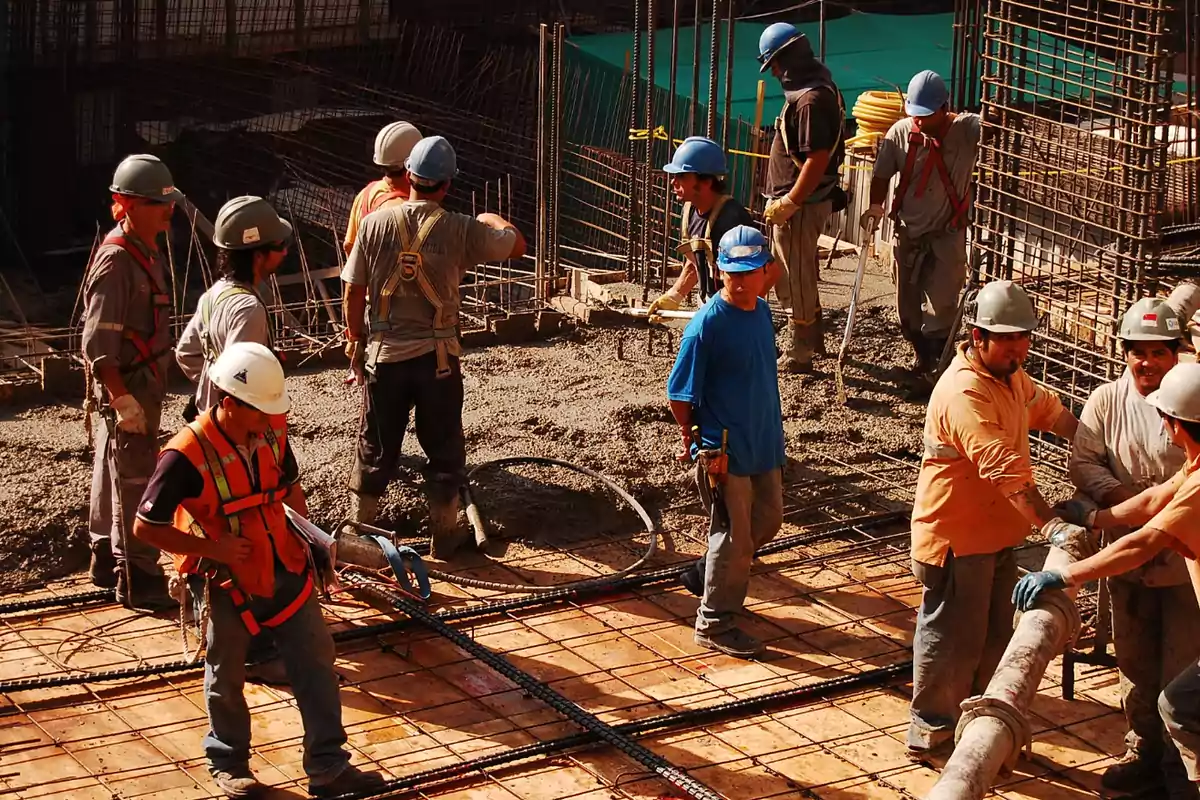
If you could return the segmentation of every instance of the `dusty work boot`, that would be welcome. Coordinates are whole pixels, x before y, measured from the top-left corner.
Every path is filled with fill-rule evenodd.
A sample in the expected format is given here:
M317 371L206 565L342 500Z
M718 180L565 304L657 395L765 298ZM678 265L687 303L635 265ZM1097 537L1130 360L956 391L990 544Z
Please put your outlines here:
M777 361L778 371L794 374L807 374L812 372L812 353L808 337L809 337L808 329L812 326L800 326L794 323L789 323L788 331L790 340L790 347Z
M702 557L689 566L680 576L680 582L688 591L697 597L703 597L706 569L706 558Z
M431 556L440 560L448 560L474 540L473 532L459 525L459 497L457 493L448 499L431 497L429 501L430 551Z
M349 497L348 519L355 522L374 524L377 518L380 497L372 495L362 494L351 491ZM342 530L352 534L357 534L358 530L347 524Z
M749 659L763 652L764 647L761 641L737 628L730 629L713 635L696 632L694 636L695 643L700 646L727 654L737 658Z
M265 791L266 787L257 780L250 771L248 766L224 770L212 769L211 775L216 786L223 792L225 796L234 800L257 797Z
M816 318L814 324L809 327L809 342L811 350L815 358L829 358L825 342L824 332L825 328L822 309L818 309Z
M91 554L89 576L92 584L99 588L115 588L117 584L116 561L112 551L111 542L107 540L90 542Z
M1101 792L1104 797L1113 798L1137 795L1162 788L1164 776L1161 766L1161 760L1157 757L1147 757L1130 748L1121 759L1104 771L1101 781Z
M137 611L152 613L178 609L180 603L171 594L168 588L166 577L144 571L123 561L117 561L116 572L116 600L120 604Z
M352 765L348 764L327 781L324 777L310 779L308 792L314 797L332 797L352 792L371 793L380 791L386 783L386 779L377 772L365 772Z

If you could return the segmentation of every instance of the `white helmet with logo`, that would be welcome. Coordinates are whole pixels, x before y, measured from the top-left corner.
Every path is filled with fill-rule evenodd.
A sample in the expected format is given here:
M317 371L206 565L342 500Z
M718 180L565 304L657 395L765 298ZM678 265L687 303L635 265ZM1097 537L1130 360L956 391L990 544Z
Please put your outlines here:
M1183 336L1178 315L1164 299L1151 297L1139 300L1131 306L1122 319L1118 338L1127 341L1163 341L1178 340Z
M248 342L237 342L226 347L213 364L207 375L214 385L231 396L264 413L274 415L287 413L290 408L290 398L286 391L283 367L270 349L260 343Z

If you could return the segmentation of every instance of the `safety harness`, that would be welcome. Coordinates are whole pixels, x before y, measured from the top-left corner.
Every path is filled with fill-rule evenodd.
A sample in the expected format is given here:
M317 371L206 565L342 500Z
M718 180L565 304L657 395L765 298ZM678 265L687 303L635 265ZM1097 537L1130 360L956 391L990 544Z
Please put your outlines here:
M948 172L941 150L942 141L914 129L909 135L907 156L893 200L890 216L893 220L898 220L898 215L911 183L917 155L920 148L928 148L929 152L915 186L914 197L918 199L922 197L926 189L931 174L936 168L952 207L952 216L947 226L947 230L959 230L964 223L969 204L969 192L960 198Z
M103 239L103 244L117 246L129 254L145 273L151 286L151 296L153 327L149 338L152 342L168 323L171 305L171 298L155 278L151 259L122 233L112 232ZM130 374L147 365L152 373L160 383L164 378L157 364L158 359L168 352L169 348L157 352L151 351L149 342L133 329L123 327L123 336L139 354L132 364L122 367L120 371L125 374Z
M206 363L212 364L220 354L214 343L210 332L212 315L215 311L227 298L239 295L250 295L254 297L262 304L261 298L255 290L242 284L235 284L224 289L214 297L210 292L206 292L201 299L198 311L200 315L202 325L200 335L201 349ZM273 349L273 337L269 329L266 347Z
M788 112L800 98L809 92L822 87L811 87L798 92L796 97L790 101L786 100L780 113L775 122L775 127L781 138L785 152L798 169L802 169L806 160L793 154L785 119ZM839 182L839 175L824 174L805 202L807 204L821 202L828 198ZM840 92L833 86L823 86L833 91L837 100L839 111L838 135L831 149L831 153L836 152L844 136L845 109Z
M692 216L694 210L691 202L686 202L683 207L681 217L681 242L677 251L684 255L700 252L704 252L710 265L714 263L714 255L711 243L714 224L724 205L732 196L723 194L718 196L712 208L708 214L705 229L702 237L693 237L690 233L690 227Z
M225 465L238 458L236 452L222 458L202 431L197 421L189 425L199 443L221 504L219 511L225 517L231 536L241 536L240 513L269 503L281 501L291 487L281 486L271 490L256 492L240 498L234 498L225 470ZM250 598L239 586L231 573L215 585L228 592L236 611L250 635L257 635L263 627L272 628L280 625L299 611L312 593L314 587L313 572L310 568L306 573L304 584L297 596L284 608L266 620L256 620L249 606ZM280 444L273 430L268 429L264 436L278 464L282 457ZM207 582L217 577L217 570L209 570L203 574Z
M376 211L388 202L398 199L402 199L407 200L409 196L406 192L393 188L385 192L376 193L380 186L386 184L382 179L373 183L368 186L367 196L370 198L362 215Z
M435 309L432 336L405 336L411 340L434 340L437 362L436 378L444 378L452 373L449 361L448 342L458 337L454 319L425 272L421 252L430 235L447 213L440 207L424 220L414 235L409 220L402 212L403 206L395 206L393 212L398 225L402 249L395 266L381 287L377 296L372 298L369 330L372 337L367 367L373 369L378 358L384 333L393 330L390 314L392 297L402 281L410 283L415 281L423 297Z

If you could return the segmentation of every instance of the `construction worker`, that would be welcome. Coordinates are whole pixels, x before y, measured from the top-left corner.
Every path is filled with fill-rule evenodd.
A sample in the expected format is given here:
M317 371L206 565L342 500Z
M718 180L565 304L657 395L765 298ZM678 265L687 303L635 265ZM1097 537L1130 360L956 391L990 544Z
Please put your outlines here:
M1088 512L1087 527L1104 532L1122 528L1137 529L1112 541L1100 551L1061 570L1045 570L1024 575L1013 592L1013 603L1023 611L1033 607L1043 591L1079 586L1103 578L1113 578L1144 566L1168 548L1184 556L1194 592L1200 596L1200 571L1196 559L1200 542L1200 364L1182 363L1169 370L1157 389L1144 398L1157 411L1171 440L1184 451L1183 467L1167 481L1144 491L1109 508ZM1166 783L1168 798L1196 798L1200 767L1200 664L1194 656L1169 681L1158 696L1157 706L1167 733L1181 757L1186 777L1174 781L1169 770ZM1151 789L1154 781L1149 777L1142 788Z
M131 155L117 165L111 186L113 216L117 224L97 249L85 275L82 347L88 370L88 426L91 408L99 408L104 423L96 432L89 518L92 584L105 588L115 587L118 602L135 609L155 611L173 607L156 549L132 539L132 527L139 500L153 469L171 345L171 303L158 239L169 229L175 202L182 198L167 167L153 155Z
M794 373L810 373L814 355L825 355L818 281L818 241L830 214L845 206L845 195L840 186L839 170L844 158L843 126L845 105L827 67L816 58L807 37L790 24L777 22L767 27L759 39L761 71L771 70L784 88L785 103L778 119L768 165L766 195L769 199L762 218L771 228L772 250L783 271L775 290L789 319L790 346L778 360L779 370Z
M980 135L980 117L976 114L950 112L947 86L938 74L927 69L911 78L905 100L906 117L894 123L880 143L871 180L870 207L859 219L864 231L878 225L884 214L883 206L893 176L900 175L889 216L895 221L896 238L895 264L896 300L902 334L916 353L910 370L917 381L916 394L922 397L931 390L935 372L954 325L960 292L964 284L967 256L966 233L973 172Z
M1070 441L1078 422L1053 394L1036 386L1022 368L1038 320L1031 300L1020 287L1009 281L991 281L979 291L970 340L964 343L931 394L924 429L924 453L918 479L912 517L912 571L924 588L914 638L914 681L907 743L911 752L918 755L952 740L963 699L983 692L1013 632L1011 594L1018 574L1013 548L1024 542L1033 525L1048 537L1083 534L1083 530L1057 517L1040 493L1033 477L1028 438L1030 429L1050 431Z
M1142 567L1109 579L1112 631L1117 662L1121 673L1122 705L1128 724L1125 755L1104 773L1100 787L1110 795L1133 794L1172 783L1171 796L1194 796L1175 748L1165 735L1156 700L1169 680L1200 657L1200 612L1183 557L1167 547ZM1147 298L1134 303L1123 317L1119 333L1128 370L1116 381L1100 386L1086 401L1071 450L1070 475L1079 493L1063 516L1078 522L1092 509L1113 507L1144 490L1170 480L1184 466L1185 454L1164 428L1157 408L1146 400L1176 363L1183 330L1175 310L1163 299ZM1130 531L1124 528L1103 531L1105 543L1112 543Z
M702 597L695 624L696 644L740 658L752 658L764 649L761 642L738 627L736 616L744 604L754 552L773 538L781 527L783 510L781 469L786 462L779 390L775 364L775 335L768 303L760 297L771 256L766 238L755 228L741 224L721 238L717 262L722 274L722 289L702 306L685 330L667 388L672 414L680 426L684 447L680 460L696 460L696 478L702 499L710 512L708 554L682 577L685 587Z
M201 298L176 347L176 360L186 377L197 384L194 408L202 413L210 408L218 391L207 378L207 371L226 346L238 342L254 342L272 347L271 327L266 305L255 288L276 272L286 257L293 233L291 224L282 219L264 198L244 195L227 202L218 213L213 237L217 250L216 268L220 277Z
M367 184L356 196L352 204L343 249L348 256L351 252L364 216L386 206L404 202L409 198L410 190L405 163L414 145L422 139L422 135L416 127L404 120L385 125L378 133L375 140L373 162L384 170L383 177Z
M302 516L307 513L297 465L287 438L286 415L290 406L281 365L269 349L259 343L241 342L228 345L209 370L208 378L215 390L212 406L177 433L163 449L139 507L134 532L138 539L175 555L177 572L187 580L206 639L204 693L210 728L203 741L211 776L227 798L253 797L264 789L250 772L251 719L244 697L245 659L251 636L269 627L281 651L304 727L304 766L311 794L320 797L380 788L384 780L376 773L363 773L350 765L342 723L338 675L334 672L335 646L322 617L311 566L309 545L288 522L285 503Z
M714 257L718 244L725 233L737 225L754 226L754 221L749 212L728 194L724 179L727 169L725 152L715 141L695 135L685 140L676 150L670 162L662 170L670 175L672 188L678 200L683 203L681 215L681 243L679 250L685 258L681 273L671 288L652 303L649 309L650 322L661 321L654 314L660 310L676 311L698 284L701 302L707 301L719 288L720 280Z
M459 285L467 270L481 262L522 257L526 241L509 221L488 212L475 218L443 209L442 203L457 172L455 151L445 138L429 137L417 142L406 163L412 194L411 200L365 217L343 274L348 353L355 376L363 388L363 408L355 469L351 482L351 520L372 523L376 517L379 501L395 471L410 413L415 407L416 435L429 461L425 472L433 555L447 559L470 537L458 525L459 491L465 476L465 444L462 426L463 383L459 360L461 349L457 336Z

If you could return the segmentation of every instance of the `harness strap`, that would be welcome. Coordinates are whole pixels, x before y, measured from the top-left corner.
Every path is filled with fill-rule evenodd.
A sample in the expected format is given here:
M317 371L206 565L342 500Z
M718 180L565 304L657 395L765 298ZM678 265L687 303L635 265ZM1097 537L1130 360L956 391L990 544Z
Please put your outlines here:
M200 335L202 352L206 363L213 363L220 354L212 341L211 330L211 320L213 314L223 301L230 297L240 295L252 295L262 303L261 298L255 290L241 284L235 284L224 289L214 298L210 292L206 292L202 297L199 310L202 325ZM271 335L269 329L267 347L272 348Z
M458 335L455 328L445 317L445 304L428 278L424 270L421 252L430 235L445 215L445 210L439 207L435 212L425 219L414 235L408 218L401 213L401 207L396 207L395 215L399 228L402 251L393 270L381 288L377 302L372 304L373 310L370 329L374 336L371 343L373 352L369 361L372 367L378 356L384 331L391 330L390 314L391 298L402 281L415 281L421 293L434 310L433 338L437 359L437 378L448 377L452 372L449 362L448 341Z
M295 598L286 606L273 616L260 622L253 614L249 605L249 598L240 588L232 576L217 585L222 589L227 591L238 615L251 636L258 635L263 627L270 628L278 627L297 613L304 605L312 594L314 587L312 571L308 570L305 575L305 582Z
M899 213L911 183L917 154L919 148L927 148L929 152L914 190L914 197L920 199L926 190L930 175L936 170L943 185L952 208L952 216L948 223L948 227L953 230L959 229L963 223L969 206L969 192L960 198L948 172L941 150L941 142L937 139L914 130L910 133L908 152L889 216L894 220L898 220Z
M371 213L380 208L386 203L396 199L408 199L409 195L401 190L393 189L387 192L377 194L372 197L368 204L366 213Z
M110 233L103 239L103 244L119 247L132 257L146 275L151 287L152 332L149 339L157 338L157 334L164 326L164 321L171 305L171 298L157 280L152 269L153 263L148 256L122 233ZM163 377L157 363L158 359L170 352L170 348L152 352L147 341L135 330L121 326L124 331L124 338L131 343L139 355L133 363L120 370L127 375L147 365L156 379L161 382Z
M802 169L806 160L793 154L787 130L786 117L788 110L793 107L794 101L786 100L779 116L776 121L776 127L782 139L785 153L792 161L798 169ZM839 180L838 175L830 176L824 174L805 202L806 204L823 201ZM842 142L845 131L845 109L841 92L834 86L827 86L834 94L838 104L839 112L839 121L838 134L830 151L832 156ZM811 87L800 92L794 100L798 100L810 91L821 87Z

